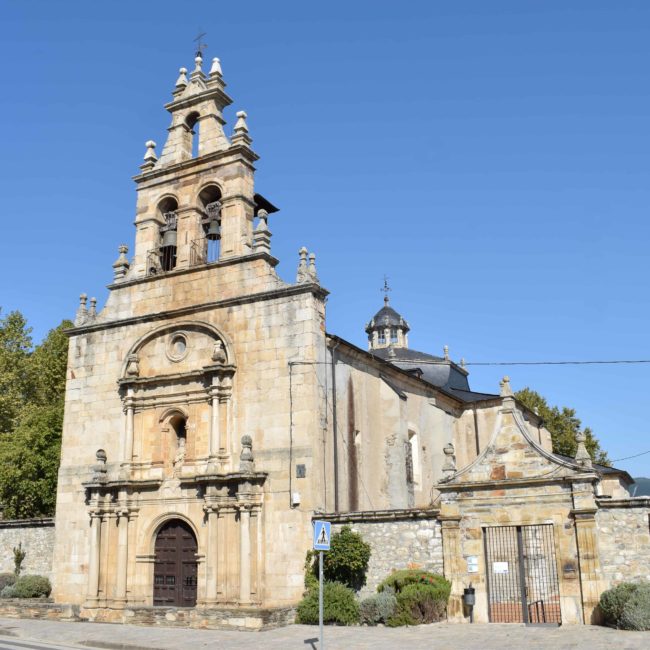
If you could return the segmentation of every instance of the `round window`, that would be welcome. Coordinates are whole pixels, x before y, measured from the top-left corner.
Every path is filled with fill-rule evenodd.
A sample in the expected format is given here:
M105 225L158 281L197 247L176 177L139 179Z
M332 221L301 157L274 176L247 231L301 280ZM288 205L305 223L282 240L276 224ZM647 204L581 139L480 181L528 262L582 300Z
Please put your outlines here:
M175 333L170 338L167 351L168 356L171 360L176 362L181 360L186 356L188 349L188 345L186 335L179 333Z

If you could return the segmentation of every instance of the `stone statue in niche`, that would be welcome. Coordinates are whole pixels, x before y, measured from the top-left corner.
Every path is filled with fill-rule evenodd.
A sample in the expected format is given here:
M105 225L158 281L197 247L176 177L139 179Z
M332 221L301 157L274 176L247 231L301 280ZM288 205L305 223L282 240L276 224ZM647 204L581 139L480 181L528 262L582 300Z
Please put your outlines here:
M182 436L178 438L178 444L176 453L173 461L174 475L178 473L184 463L186 455L186 438Z
M212 353L212 361L217 364L224 364L226 361L226 356L222 341L221 340L217 340L214 345Z

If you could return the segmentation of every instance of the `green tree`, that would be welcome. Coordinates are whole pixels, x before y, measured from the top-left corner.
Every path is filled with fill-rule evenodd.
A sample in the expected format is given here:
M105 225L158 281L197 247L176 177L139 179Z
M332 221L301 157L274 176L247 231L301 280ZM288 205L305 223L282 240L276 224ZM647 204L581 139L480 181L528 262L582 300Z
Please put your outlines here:
M5 506L4 515L9 518L26 518L54 514L57 477L60 454L67 359L68 340L63 330L72 324L67 320L48 333L47 337L32 352L30 333L24 318L17 312L13 312L0 322L0 387L7 385L14 389L0 405L14 410L0 421L0 500Z
M607 454L601 447L599 442L589 427L582 428L581 420L576 416L576 410L565 406L561 408L554 406L549 406L547 400L538 393L529 388L525 388L515 393L516 399L541 417L545 426L550 433L554 452L560 454L573 457L576 453L577 445L575 438L576 434L582 430L586 437L585 445L594 462L605 465L610 464Z
M21 313L17 311L12 311L0 320L0 434L10 432L14 429L19 412L30 396L31 391L29 367L29 360L32 344L31 331Z

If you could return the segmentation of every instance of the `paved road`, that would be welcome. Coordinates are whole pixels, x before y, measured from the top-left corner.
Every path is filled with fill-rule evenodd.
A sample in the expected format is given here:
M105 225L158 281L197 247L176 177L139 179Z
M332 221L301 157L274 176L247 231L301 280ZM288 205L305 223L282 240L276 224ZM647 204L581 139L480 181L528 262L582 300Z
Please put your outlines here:
M239 632L85 623L71 623L24 619L0 619L0 648L8 650L60 650L72 648L94 648L114 650L201 650L205 649L248 650L317 650L317 627L297 625L263 632ZM485 624L469 625L439 624L398 629L358 627L343 628L325 627L326 650L602 650L650 650L650 632L627 632L592 626L569 626L560 628L526 627L518 625Z

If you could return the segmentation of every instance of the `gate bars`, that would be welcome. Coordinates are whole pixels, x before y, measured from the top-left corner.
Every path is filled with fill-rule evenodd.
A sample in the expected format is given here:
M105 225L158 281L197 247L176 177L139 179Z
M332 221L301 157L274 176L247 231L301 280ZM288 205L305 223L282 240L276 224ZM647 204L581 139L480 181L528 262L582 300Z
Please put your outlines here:
M489 622L537 624L561 624L558 580L553 529L553 524L483 527L489 614Z

